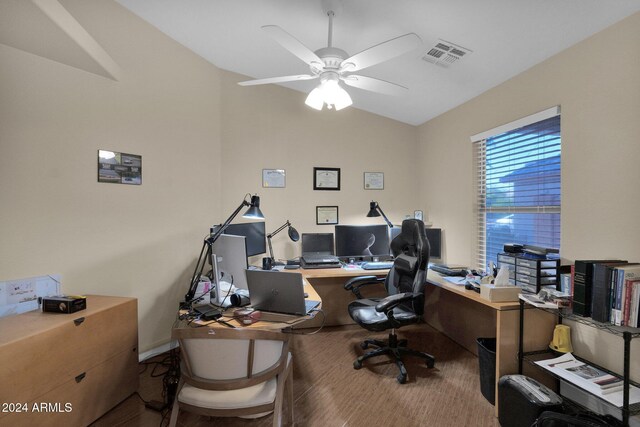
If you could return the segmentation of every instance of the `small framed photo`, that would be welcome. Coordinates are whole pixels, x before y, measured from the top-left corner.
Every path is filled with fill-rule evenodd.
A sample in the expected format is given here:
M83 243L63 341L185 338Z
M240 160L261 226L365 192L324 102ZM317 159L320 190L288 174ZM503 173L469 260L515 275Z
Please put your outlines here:
M313 190L327 190L340 191L340 168L313 167L314 175Z
M421 210L415 210L414 213L414 218L419 220L423 221L423 211Z
M130 154L106 150L98 150L97 168L98 170L98 182L107 183L113 183L133 185L142 185L142 164L141 155Z
M384 172L364 172L364 189L369 190L384 190Z
M262 188L286 188L286 173L284 169L262 169Z
M316 206L316 225L334 225L338 224L338 206Z

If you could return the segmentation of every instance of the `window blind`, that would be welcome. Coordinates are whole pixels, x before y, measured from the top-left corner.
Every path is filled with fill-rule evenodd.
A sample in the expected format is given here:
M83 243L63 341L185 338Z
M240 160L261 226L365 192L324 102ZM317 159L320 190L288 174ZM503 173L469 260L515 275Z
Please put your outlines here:
M517 243L556 248L560 247L561 171L561 149L560 114L516 129L485 138L475 143L477 195L477 267L485 268L490 261L497 262L497 254L502 252L505 243Z

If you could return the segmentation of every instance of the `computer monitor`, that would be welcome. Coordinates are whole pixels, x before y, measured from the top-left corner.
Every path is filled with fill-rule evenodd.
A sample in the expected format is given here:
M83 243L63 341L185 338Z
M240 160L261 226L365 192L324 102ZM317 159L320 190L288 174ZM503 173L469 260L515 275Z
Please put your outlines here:
M246 238L246 242L247 256L252 256L266 253L266 243L265 222L250 222L248 223L231 224L225 229L224 234L230 235L243 236Z
M357 258L366 257L371 257L388 256L390 252L389 239L389 229L387 225L335 225L336 251L337 257L353 257Z
M334 255L334 237L333 233L302 233L301 240L301 250L302 254L311 254L311 253L327 255Z
M441 228L435 228L425 227L426 236L429 241L430 247L430 258L435 258L439 259L442 257L441 250ZM401 227L394 226L391 230L391 241L401 232Z
M430 258L436 258L438 259L442 257L441 250L441 228L425 228L426 236L429 242L430 246Z
M220 280L233 284L237 288L244 289L248 288L246 281L245 271L248 267L246 245L246 238L243 236L230 235L222 234L212 245L212 254L216 254L218 272L221 274Z

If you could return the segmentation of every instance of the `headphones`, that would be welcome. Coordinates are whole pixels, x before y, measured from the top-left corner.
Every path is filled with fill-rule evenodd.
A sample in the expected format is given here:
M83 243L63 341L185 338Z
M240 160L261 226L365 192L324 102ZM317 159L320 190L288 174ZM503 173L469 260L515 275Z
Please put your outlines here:
M250 325L259 321L261 317L261 312L250 308L243 308L234 310L234 317L243 325Z

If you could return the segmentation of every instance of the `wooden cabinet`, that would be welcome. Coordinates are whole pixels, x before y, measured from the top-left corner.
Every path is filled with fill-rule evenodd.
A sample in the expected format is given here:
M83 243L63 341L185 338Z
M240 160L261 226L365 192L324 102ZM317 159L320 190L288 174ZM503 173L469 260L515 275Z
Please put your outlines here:
M87 309L71 314L31 312L0 319L0 425L22 426L33 425L43 426L50 425L81 426L88 425L134 392L138 386L137 299L132 298L97 296L87 296Z

